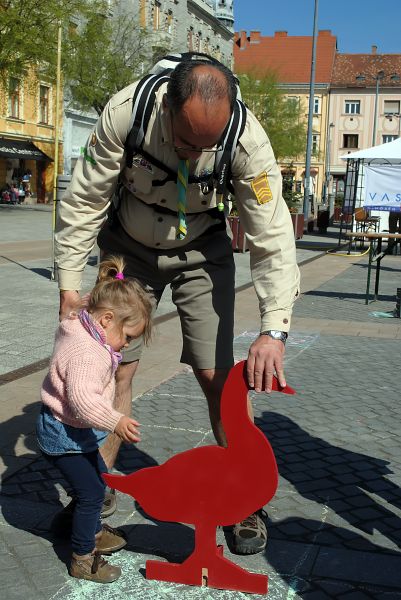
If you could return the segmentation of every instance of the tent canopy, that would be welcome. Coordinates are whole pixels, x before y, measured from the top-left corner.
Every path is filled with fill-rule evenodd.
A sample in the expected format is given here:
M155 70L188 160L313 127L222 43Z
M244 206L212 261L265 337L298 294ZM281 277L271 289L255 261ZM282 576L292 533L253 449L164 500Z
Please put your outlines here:
M360 150L356 152L342 156L341 159L345 160L352 159L372 159L401 160L401 138L394 140L394 141L375 146L367 149Z
M30 141L25 141L6 139L2 138L0 141L0 157L9 158L29 159L34 160L40 160L51 161L53 160L38 148Z

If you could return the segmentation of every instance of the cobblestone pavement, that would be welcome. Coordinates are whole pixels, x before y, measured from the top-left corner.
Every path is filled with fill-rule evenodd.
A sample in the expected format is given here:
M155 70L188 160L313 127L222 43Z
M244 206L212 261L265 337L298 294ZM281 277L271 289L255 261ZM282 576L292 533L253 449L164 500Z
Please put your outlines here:
M380 302L364 306L365 258L302 296L296 305L293 331L288 341L286 371L288 382L298 391L296 396L252 394L256 422L272 444L280 471L278 492L267 507L269 540L266 554L244 557L232 555L229 532L218 530L217 540L224 545L226 556L253 572L268 573L270 600L378 599L401 600L401 514L400 401L399 339L394 332L399 320L375 317L373 311L389 312L394 309L394 292L400 281L399 257L389 257L382 276ZM125 530L129 540L128 546L111 560L123 568L123 577L108 587L69 578L66 567L69 555L69 544L53 537L50 528L51 518L68 500L59 475L38 453L33 436L26 436L25 445L32 462L16 472L7 462L25 426L26 418L38 412L39 402L26 405L25 413L1 423L0 438L7 434L10 439L2 485L0 529L0 561L2 577L2 597L8 600L92 600L100 596L104 600L155 600L176 599L226 600L248 598L247 594L148 581L143 577L147 558L160 557L179 562L191 552L194 531L185 524L154 522L127 496L118 494L118 510L108 522ZM135 399L132 410L142 424L143 440L137 447L124 446L115 469L124 473L161 463L182 450L213 443L205 401L190 369L179 373ZM351 330L326 333L313 327L301 328L307 318L341 324L356 321L363 327L378 323L374 334L362 337ZM242 331L235 341L236 359L245 359L250 342L258 334L255 315L255 327ZM260 477L269 477L261 463Z

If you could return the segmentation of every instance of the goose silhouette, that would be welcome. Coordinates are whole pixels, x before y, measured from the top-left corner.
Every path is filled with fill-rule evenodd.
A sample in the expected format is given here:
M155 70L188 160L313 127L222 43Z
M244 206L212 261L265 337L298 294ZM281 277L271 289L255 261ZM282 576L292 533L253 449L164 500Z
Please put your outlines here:
M195 546L191 555L182 564L177 564L151 560L146 563L146 578L195 585L205 585L216 588L263 594L267 593L267 576L246 571L223 556L223 546L216 546L216 527L240 522L270 501L275 493L278 483L278 471L273 451L266 437L254 424L248 416L247 403L248 389L246 370L246 362L242 361L231 369L222 392L221 405L221 417L227 440L227 447L211 446L200 447L177 454L161 465L142 469L127 476L103 474L107 485L135 498L149 515L160 521L172 521L195 525ZM290 387L280 388L275 378L272 389L291 394L296 393Z

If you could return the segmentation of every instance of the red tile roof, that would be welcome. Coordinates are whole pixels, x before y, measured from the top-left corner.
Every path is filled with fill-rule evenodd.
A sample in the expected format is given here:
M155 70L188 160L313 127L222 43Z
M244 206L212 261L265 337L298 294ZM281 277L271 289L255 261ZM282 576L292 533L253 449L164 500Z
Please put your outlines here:
M235 33L234 44L234 59L235 71L239 73L250 72L260 75L267 71L274 70L277 74L280 83L306 83L310 82L312 47L312 36L288 36L286 32L275 32L274 36L261 36L259 31L251 31L248 38L244 30L239 33ZM316 50L316 70L315 79L316 83L330 83L336 51L336 37L328 30L318 31Z
M375 87L377 74L382 70L385 75L380 85L388 87L400 87L401 83L390 79L391 75L398 74L401 81L401 54L373 54L339 54L336 56L332 80L332 87ZM357 75L365 74L365 81L360 82L356 80Z

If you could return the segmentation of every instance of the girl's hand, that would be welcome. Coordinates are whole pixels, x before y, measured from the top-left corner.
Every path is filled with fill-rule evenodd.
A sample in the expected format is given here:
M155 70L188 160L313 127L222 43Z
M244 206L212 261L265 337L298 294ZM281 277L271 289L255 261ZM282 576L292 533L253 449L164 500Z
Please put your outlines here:
M127 416L122 416L118 422L115 428L114 433L123 441L129 443L135 443L140 441L140 436L138 428L140 425L137 421Z

